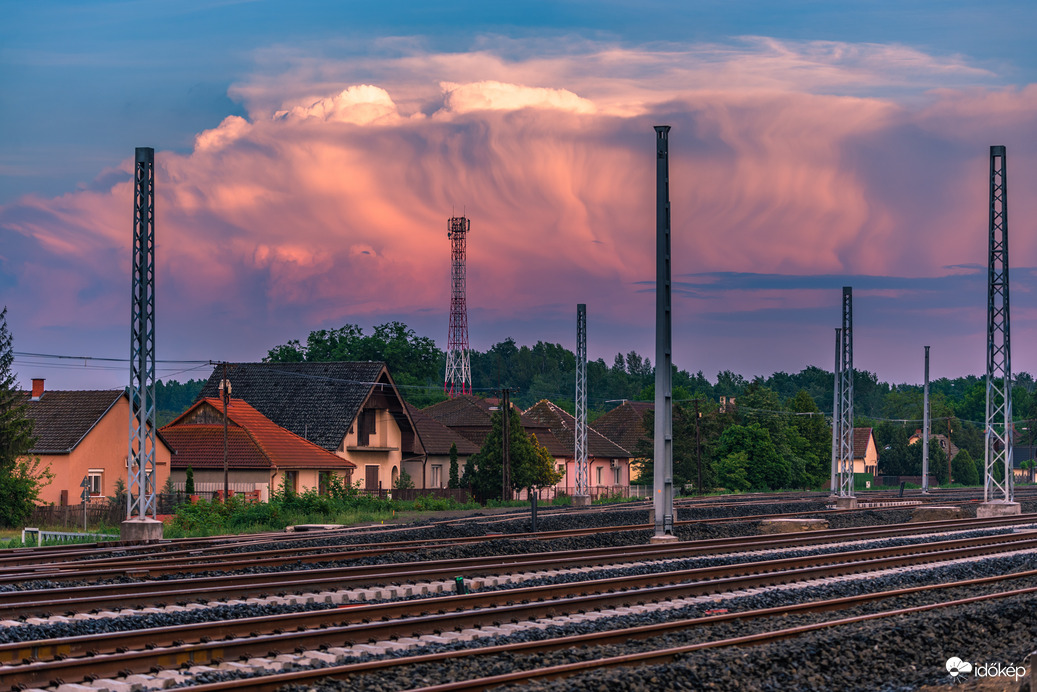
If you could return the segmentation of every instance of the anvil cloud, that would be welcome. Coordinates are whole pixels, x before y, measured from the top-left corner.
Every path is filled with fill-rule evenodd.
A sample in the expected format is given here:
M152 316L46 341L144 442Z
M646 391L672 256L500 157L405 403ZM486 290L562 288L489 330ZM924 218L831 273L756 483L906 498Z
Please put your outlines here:
M257 55L257 72L229 90L246 110L197 135L190 152L157 151L159 358L257 359L266 349L317 328L400 319L443 344L449 296L448 216L464 213L473 221L468 246L468 296L473 346L483 348L510 335L522 344L544 339L571 345L575 303L588 302L592 357L630 350L653 354L654 276L654 124L669 124L675 280L675 362L711 374L729 368L750 375L829 364L841 285L857 285L857 364L889 379L915 381L921 344L932 344L937 375L983 370L988 147L1005 143L1009 152L1012 246L1016 340L1035 337L1031 271L1037 260L1032 224L1037 204L1027 182L1037 173L1037 85L991 86L993 75L960 56L938 57L899 45L796 42L750 36L733 44L630 48L584 41L567 51L549 50L535 41L492 40L466 53L433 53L411 48L394 57L325 58L277 48ZM119 353L128 321L132 158L78 190L51 199L30 194L0 208L0 275L20 351L76 352L76 342ZM1020 353L1016 369L1037 368Z

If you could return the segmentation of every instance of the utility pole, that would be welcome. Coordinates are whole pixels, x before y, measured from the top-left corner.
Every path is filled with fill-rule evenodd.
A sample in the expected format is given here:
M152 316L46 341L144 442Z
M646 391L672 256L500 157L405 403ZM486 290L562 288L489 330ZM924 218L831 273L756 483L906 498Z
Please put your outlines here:
M223 401L223 454L224 476L224 489L223 499L226 503L229 498L229 474L228 451L228 406L230 394L230 384L227 378L227 363L223 362L223 376L220 387Z
M696 450L697 472L697 479L698 495L704 494L702 475L700 435L699 422L700 424L699 398L694 398L695 412Z
M573 500L574 507L590 506L588 458L587 449L587 340L586 313L586 304L577 304L577 338L576 371L574 453L575 493Z
M671 286L671 213L669 195L668 134L671 126L655 126L657 166L656 224L656 351L655 384L654 463L654 500L653 504L655 529L651 542L668 542L678 540L673 533L672 424L672 339Z
M1011 387L1012 381L1010 331L1009 273L1007 194L1007 171L1006 150L1005 146L991 146L990 150L987 338L986 417L984 471L984 501L977 508L977 517L983 517L1020 514L1020 504L1013 499L1013 441ZM999 473L1004 473L1001 482L996 478Z
M129 429L127 463L127 513L119 531L123 541L146 542L162 539L162 523L157 521L156 476L156 461L155 348L156 344L155 291L155 164L154 148L138 146L135 150L134 178L135 182L133 230L131 317L130 382L127 392L129 403Z
M839 447L841 437L840 428L841 415L840 410L840 392L841 374L840 370L842 341L841 340L841 328L835 328L835 358L834 369L832 435L830 495L834 497L838 497Z
M929 449L930 427L929 392L929 354L930 346L924 346L925 359L924 370L923 420L922 474L922 494L928 494L929 490L929 484L928 480L929 472Z
M502 388L501 393L502 431L503 436L502 445L502 500L507 501L512 500L511 485L510 452L510 389Z

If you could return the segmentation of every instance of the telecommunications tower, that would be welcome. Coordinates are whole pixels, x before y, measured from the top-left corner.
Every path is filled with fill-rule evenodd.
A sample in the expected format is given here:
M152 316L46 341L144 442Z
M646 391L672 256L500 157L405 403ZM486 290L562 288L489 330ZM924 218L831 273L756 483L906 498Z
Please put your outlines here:
M465 394L471 394L471 373L466 298L466 239L470 226L470 220L463 216L450 218L448 222L448 236L452 241L452 285L444 386L444 392L451 398Z

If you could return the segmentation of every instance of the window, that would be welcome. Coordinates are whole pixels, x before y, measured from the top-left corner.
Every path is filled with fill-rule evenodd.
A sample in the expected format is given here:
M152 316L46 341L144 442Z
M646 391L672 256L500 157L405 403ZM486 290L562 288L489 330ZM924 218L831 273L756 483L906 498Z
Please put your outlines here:
M376 411L370 410L362 410L358 416L357 425L357 446L370 446L370 437L376 433Z
M442 487L442 465L431 465L431 487L436 488Z
M327 495L331 478L334 472L330 471L320 471L318 478L318 494L322 496Z
M614 485L621 485L621 467L617 464L613 470L614 472Z
M599 465L596 469L596 484L600 487L602 484L602 474L603 468Z
M103 495L103 470L97 469L92 469L88 471L89 492L91 496L99 496Z
M284 473L284 484L286 489L290 492L294 493L298 492L298 470L286 470Z

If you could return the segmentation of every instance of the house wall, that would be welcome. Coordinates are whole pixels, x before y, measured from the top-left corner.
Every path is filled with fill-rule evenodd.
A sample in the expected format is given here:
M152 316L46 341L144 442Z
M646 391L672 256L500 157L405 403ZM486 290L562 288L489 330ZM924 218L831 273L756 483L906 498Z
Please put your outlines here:
M101 481L100 494L94 496L114 496L116 479L128 482L127 464L129 429L129 404L124 396L115 403L71 453L55 455L39 455L42 467L48 467L54 475L53 481L41 490L40 502L44 504L62 504L62 490L67 491L66 498L67 504L79 504L82 490L80 483L93 470L101 471ZM156 489L160 491L167 481L170 471L170 450L160 439L156 438Z
M246 483L255 484L270 483L271 475L267 469L250 469L240 470L230 469L228 475L229 483ZM224 479L224 473L222 469L193 469L195 483L222 483ZM186 482L186 469L173 469L170 475L174 483L181 483Z
M353 462L357 467L353 477L354 483L359 481L361 490L365 489L366 467L373 465L378 467L378 481L382 489L392 489L393 471L399 473L403 456L401 451L402 435L399 427L387 409L374 409L376 413L375 433L370 437L368 445L359 447L356 420L336 453L341 457ZM420 478L420 473L415 482L415 487L420 487L417 482Z
M869 440L867 448L863 456L855 456L854 461L854 473L877 473L878 455L873 435Z
M628 459L618 459L619 480L616 482L615 470L611 466L612 459L588 458L588 485L592 487L610 488L617 487L628 487L630 483L630 465ZM574 492L576 481L575 460L571 458L561 459L556 457L556 468L564 466L565 473L555 486L557 491ZM598 469L601 469L601 483L598 482Z

